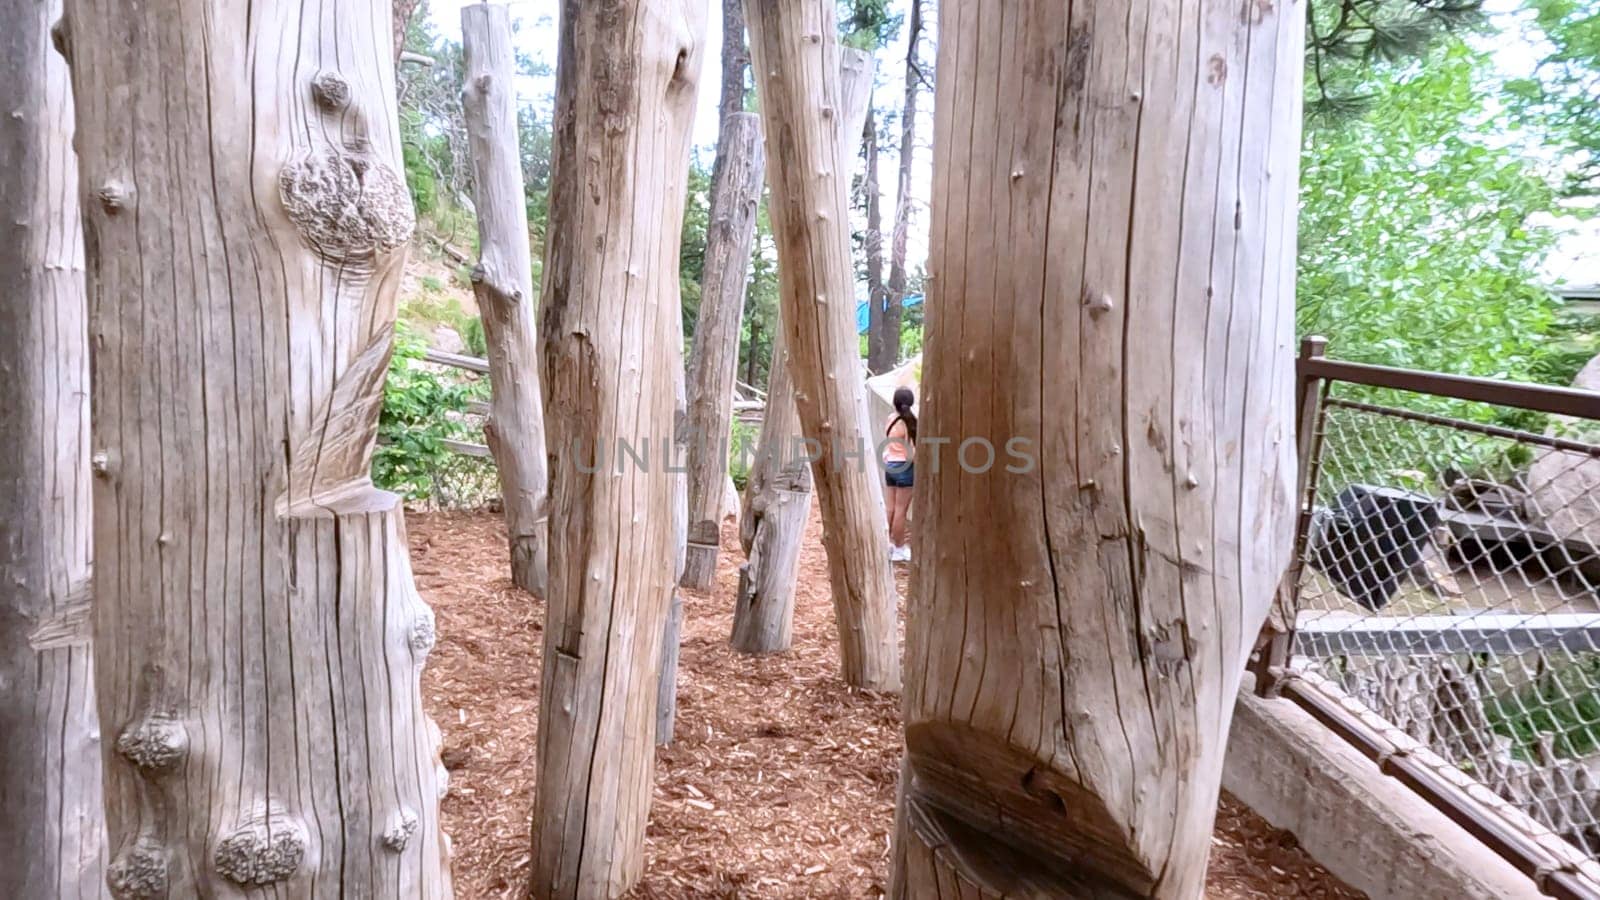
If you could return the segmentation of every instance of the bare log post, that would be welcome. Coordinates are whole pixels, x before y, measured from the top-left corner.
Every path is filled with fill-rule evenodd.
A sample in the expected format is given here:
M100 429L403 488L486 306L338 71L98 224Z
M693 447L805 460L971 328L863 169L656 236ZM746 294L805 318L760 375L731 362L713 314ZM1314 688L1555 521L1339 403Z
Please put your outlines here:
M669 746L674 736L675 726L676 696L684 610L681 591L673 590L663 630L662 655L657 690L655 733L657 746Z
M655 732L657 746L670 746L675 729L677 675L684 613L680 584L683 576L687 548L688 526L688 486L685 477L672 480L672 501L671 512L673 559L673 587L667 615L663 624L656 707ZM688 467L687 388L681 366L673 371L674 400L672 453L671 464L680 468L667 470L684 473ZM680 316L674 319L672 347L682 347L683 336Z
M836 34L833 4L747 0L746 7L758 91L769 148L768 179L772 194L772 224L778 250L785 347L803 432L820 446L812 471L822 510L844 678L852 686L887 691L900 689L894 586L888 560L878 468L873 457L874 435L865 421L864 383L855 328L854 284L846 196L850 156L843 148L838 44L825 36Z
M439 811L438 731L423 712L420 669L434 641L434 618L412 584L400 499L369 482L400 276L415 217L404 181L394 103L389 3L374 0L343 3L336 18L290 0L238 4L69 0L67 18L77 110L93 362L94 651L104 754L110 890L114 897L212 897L267 890L282 896L449 897L451 891Z
M497 469L509 539L512 579L522 589L544 596L547 564L547 529L544 517L548 477L528 225L519 149L510 16L505 5L477 3L461 9L465 78L462 100L473 163L480 257L472 273L473 290L481 313L490 372L491 402L484 432Z
M812 501L812 478L805 450L785 346L784 329L780 327L774 337L762 428L742 499L739 536L748 561L741 566L731 641L733 649L754 655L786 651L791 644L795 572ZM840 48L841 146L849 159L869 110L873 75L873 58L867 51Z
M0 761L0 819L7 837L0 841L0 897L96 897L102 893L105 862L100 756L88 628L91 511L90 503L88 326L76 161L71 145L73 110L66 63L51 46L50 30L60 11L60 1L0 0L6 36L0 40L0 70L13 114L0 132L0 210L0 268L9 279L0 297L0 376L8 396L0 404L0 434L7 435L7 450L0 458Z
M948 0L940 10L929 312L922 400L923 434L991 441L1001 458L985 472L980 446L932 466L926 439L918 456L916 558L907 629L906 745L892 878L894 895L1200 898L1230 717L1244 661L1284 571L1294 515L1293 288L1304 3L1166 2L1103 0L1067 5Z
M719 135L719 166L713 186L700 306L688 373L689 479L689 531L683 587L708 591L714 578L719 551L723 487L728 465L727 437L730 427L738 341L762 182L764 159L759 118L755 113L739 112L728 117Z
M625 0L604 4L566 0L560 23L550 219L541 316L551 490L550 570L540 707L532 892L536 897L616 897L638 881L644 867L644 833L653 778L654 738L663 629L682 560L677 525L684 479L664 465L663 451L673 443L681 379L681 317L678 257L691 125L705 20L704 0ZM636 451L649 439L646 464L624 456L619 439Z

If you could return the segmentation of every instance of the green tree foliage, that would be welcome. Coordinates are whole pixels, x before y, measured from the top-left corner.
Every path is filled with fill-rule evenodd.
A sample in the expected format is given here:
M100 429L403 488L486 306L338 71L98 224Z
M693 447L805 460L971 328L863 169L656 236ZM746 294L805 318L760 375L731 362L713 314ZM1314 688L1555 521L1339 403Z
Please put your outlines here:
M1309 6L1307 24L1307 81L1314 89L1307 98L1307 108L1320 115L1355 112L1366 107L1373 97L1362 89L1362 76L1382 67L1412 61L1425 56L1438 38L1451 34L1458 35L1482 23L1481 0L1316 0Z
M890 10L894 0L839 0L838 22L842 41L846 46L869 51L875 51L887 45L899 32L903 16Z
M1538 269L1554 237L1533 223L1556 199L1542 166L1508 141L1489 104L1496 90L1488 57L1455 38L1435 49L1424 61L1398 68L1359 71L1354 87L1371 98L1371 108L1357 117L1310 117L1302 160L1298 310L1299 332L1327 335L1334 355L1359 361L1474 375L1527 379L1536 374L1544 336L1552 320L1552 300L1539 283Z
M422 361L427 344L402 322L397 328L395 345L384 389L384 401L379 421L378 444L373 459L373 480L376 485L418 502L433 497L435 475L452 461L444 440L481 441L481 437L462 419L470 400L486 398L486 380L464 382L437 371Z
M451 226L448 231L462 231L457 210L470 207L471 168L460 98L464 75L464 59L459 43L442 39L432 27L426 3L409 19L404 49L433 59L433 64L403 63L398 73L400 131L407 179L419 217Z
M686 357L698 318L710 209L711 170L703 165L698 158L691 157L689 168L680 246L680 289Z
M770 372L773 342L779 327L779 289L776 249L769 218L767 198L764 194L758 208L756 237L753 245L752 260L740 337L742 352L739 378L757 388L765 389Z
M1532 0L1529 4L1539 36L1548 42L1550 48L1531 77L1510 82L1507 87L1517 102L1513 106L1523 123L1538 132L1550 146L1566 154L1566 192L1575 195L1592 196L1600 194L1600 6L1589 0Z

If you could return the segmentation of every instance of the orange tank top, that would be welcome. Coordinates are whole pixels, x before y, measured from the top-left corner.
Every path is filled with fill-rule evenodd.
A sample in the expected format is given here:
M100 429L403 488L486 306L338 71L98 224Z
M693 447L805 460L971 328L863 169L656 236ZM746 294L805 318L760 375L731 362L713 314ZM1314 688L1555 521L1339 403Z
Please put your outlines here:
M883 452L883 461L888 462L905 462L908 458L907 450L910 440L903 421L897 414L890 417L886 426L886 440Z

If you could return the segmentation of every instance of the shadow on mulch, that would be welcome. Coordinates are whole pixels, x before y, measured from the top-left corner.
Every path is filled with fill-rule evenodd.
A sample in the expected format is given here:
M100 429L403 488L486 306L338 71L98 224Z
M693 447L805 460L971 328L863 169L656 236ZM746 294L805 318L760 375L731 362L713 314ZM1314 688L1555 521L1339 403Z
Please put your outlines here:
M717 583L710 594L686 592L676 740L658 753L655 792L648 832L646 877L633 896L644 898L782 897L877 897L885 891L900 740L898 698L853 691L838 679L831 603L818 519L814 514L800 562L793 650L766 659L739 656L727 647L740 554L734 529L725 529ZM452 777L442 814L454 851L452 866L457 897L517 899L526 895L543 604L512 586L505 571L505 536L500 518L486 513L418 513L407 516L412 558L419 589L436 611L439 639L423 675L425 702L443 732L443 760ZM1226 795L1219 809L1206 896L1220 900L1305 897L1350 900L1360 897L1310 860L1287 833L1276 831Z

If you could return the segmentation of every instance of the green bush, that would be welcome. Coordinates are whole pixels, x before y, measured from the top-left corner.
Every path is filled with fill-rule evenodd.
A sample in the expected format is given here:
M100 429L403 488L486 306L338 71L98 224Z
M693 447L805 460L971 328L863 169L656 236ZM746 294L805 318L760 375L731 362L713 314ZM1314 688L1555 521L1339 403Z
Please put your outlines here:
M470 401L485 394L485 381L462 382L427 368L422 360L427 345L403 323L397 326L394 350L389 367L379 425L379 443L373 459L373 483L415 501L428 499L433 495L435 474L452 454L444 445L445 439L478 440L462 417Z
M735 419L731 423L729 449L728 471L738 490L743 491L748 483L749 469L755 455L759 434L758 426Z
M1533 685L1486 700L1485 710L1494 731L1513 740L1513 753L1525 760L1535 759L1533 750L1541 735L1551 735L1554 751L1559 756L1573 758L1589 755L1600 747L1600 698L1594 686L1600 681L1600 657L1589 656L1581 662L1545 673Z

